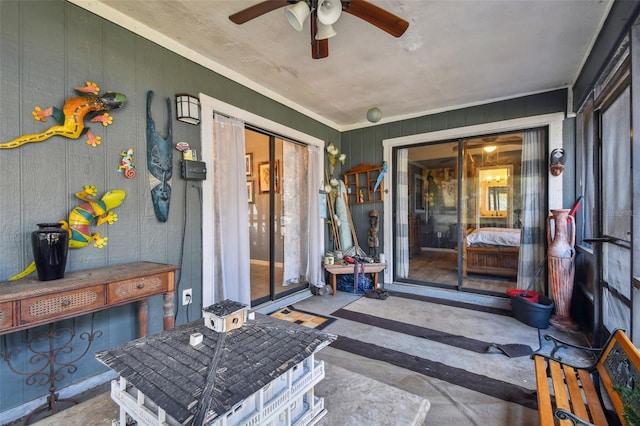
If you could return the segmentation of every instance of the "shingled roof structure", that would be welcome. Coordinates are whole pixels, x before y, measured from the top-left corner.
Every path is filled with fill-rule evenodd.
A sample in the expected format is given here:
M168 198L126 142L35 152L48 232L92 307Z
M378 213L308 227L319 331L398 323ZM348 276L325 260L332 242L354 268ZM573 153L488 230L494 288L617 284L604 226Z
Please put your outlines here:
M219 333L205 326L200 320L151 336L138 339L116 348L96 353L96 358L116 372L180 424L200 423L199 419L204 419L208 422L226 413L249 396L253 394L336 339L336 336L256 313L254 320L249 319L242 327L223 333ZM192 347L189 337L195 333L202 333L203 342Z

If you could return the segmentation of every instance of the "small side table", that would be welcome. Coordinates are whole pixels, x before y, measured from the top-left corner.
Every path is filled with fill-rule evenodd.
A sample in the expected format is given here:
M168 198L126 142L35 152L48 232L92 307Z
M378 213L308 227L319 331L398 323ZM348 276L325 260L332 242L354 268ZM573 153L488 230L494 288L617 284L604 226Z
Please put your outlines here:
M48 325L48 330L26 335L25 347L34 353L28 358L31 369L21 370L27 363L16 363L12 355L20 353L22 347L8 348L4 345L0 346L0 360L4 359L10 370L19 375L27 376L25 383L29 385L43 385L46 381L48 371L49 393L46 404L32 411L24 421L28 425L32 419L39 420L42 413L46 416L59 412L59 405L66 401L77 403L72 399L59 397L56 383L65 379L65 374L73 374L77 368L76 363L87 354L94 340L102 335L103 331L94 329L94 319L92 315L90 330L80 333L75 330L75 318L85 314L93 314L117 306L133 303L137 303L138 336L147 336L148 297L163 294L163 329L168 330L174 328L174 312L175 272L179 266L150 262L135 262L65 273L65 277L57 280L41 281L33 277L13 282L0 282L0 336L22 330L28 330L40 325ZM72 318L72 325L69 327L59 322ZM49 345L33 345L37 341L48 341ZM74 347L79 349L74 355Z
M337 263L332 265L324 265L325 270L331 275L331 284L334 296L336 295L337 287L337 275L349 274L353 275L355 271L354 270L355 265L347 263ZM388 265L385 263L364 263L364 273L371 273L373 280L373 290L377 289L378 283L378 276L379 272L384 270Z

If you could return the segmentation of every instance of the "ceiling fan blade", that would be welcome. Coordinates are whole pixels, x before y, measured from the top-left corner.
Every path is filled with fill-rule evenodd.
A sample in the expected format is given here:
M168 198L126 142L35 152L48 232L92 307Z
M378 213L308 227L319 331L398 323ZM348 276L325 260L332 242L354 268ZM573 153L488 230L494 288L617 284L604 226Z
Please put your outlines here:
M247 8L234 14L229 16L229 19L234 23L239 25L272 11L290 4L289 0L266 0L268 1L263 1Z
M402 36L410 24L403 19L373 4L363 0L342 0L344 12L351 14L373 25L395 37Z
M311 13L310 25L311 29L311 55L313 59L320 59L328 57L328 39L316 40L315 37L318 30L316 10Z

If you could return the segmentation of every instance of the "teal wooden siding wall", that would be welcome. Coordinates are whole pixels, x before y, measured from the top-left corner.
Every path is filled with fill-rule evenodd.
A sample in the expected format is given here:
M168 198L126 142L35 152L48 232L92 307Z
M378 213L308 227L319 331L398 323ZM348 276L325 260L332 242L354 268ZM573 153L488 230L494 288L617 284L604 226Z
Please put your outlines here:
M96 122L91 125L93 132L102 137L102 144L95 148L85 145L84 138L71 140L55 137L46 141L0 152L0 282L20 271L32 260L30 236L37 223L64 220L70 210L81 203L73 195L87 185L95 185L100 193L117 188L127 191L127 199L117 211L120 219L112 226L102 225L99 231L109 238L107 248L98 249L91 246L70 251L67 270L71 271L142 260L179 264L184 224L186 220L182 268L178 273L180 289L194 288L194 301L190 314L191 320L200 316L202 258L200 184L180 179L179 152L174 150L172 197L168 222L162 223L155 218L147 178L145 120L147 90L155 91L152 114L161 135L166 135L167 114L165 98L170 97L174 109L174 94L179 93L205 94L325 140L339 140L339 132L213 72L63 0L45 1L0 1L0 143L24 134L41 132L53 123L51 117L46 124L33 120L31 112L36 105L46 108L51 105L61 107L65 100L75 94L72 89L89 81L97 82L101 89L124 93L129 98L125 107L111 112L114 124L106 128ZM73 374L64 373L65 378L57 385L62 388L105 371L93 358L93 352L127 342L135 337L136 324L133 306L124 306L95 314L95 328L102 332L87 355L77 364L78 370ZM0 421L5 411L47 394L48 385L26 386L25 377L12 372L7 362L0 358ZM12 366L21 371L33 371L26 345L27 332L17 332L0 339L0 352L18 349L12 356ZM173 142L187 141L200 153L200 128L173 120ZM131 181L115 171L120 162L120 151L134 147L138 176ZM156 297L149 301L150 334L162 329L162 298ZM84 316L74 323L79 334L90 329L91 316ZM75 337L74 354L84 349L85 342ZM176 322L184 323L187 317L181 305ZM47 329L40 327L32 330L31 335ZM73 323L66 321L56 325L70 327Z

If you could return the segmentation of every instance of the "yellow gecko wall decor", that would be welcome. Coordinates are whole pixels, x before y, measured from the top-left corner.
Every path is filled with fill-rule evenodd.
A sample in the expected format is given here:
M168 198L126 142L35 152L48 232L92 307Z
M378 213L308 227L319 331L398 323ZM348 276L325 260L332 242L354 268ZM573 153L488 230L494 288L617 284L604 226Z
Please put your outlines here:
M45 109L36 106L32 112L34 119L38 121L46 122L47 117L51 116L59 123L40 133L23 135L5 143L0 143L0 149L11 149L20 147L25 144L44 141L54 136L61 136L72 139L76 139L85 134L87 135L87 144L95 147L101 143L101 137L93 135L89 127L85 127L84 119L87 115L91 116L90 122L101 122L105 127L113 123L113 119L107 111L122 107L126 101L126 96L120 93L108 92L98 97L99 89L96 83L87 82L85 86L74 88L77 93L84 95L68 98L65 102L61 110L53 106Z
M98 231L91 235L90 224L96 218L96 226L98 227L105 223L110 225L118 220L118 215L111 210L120 206L124 201L127 193L123 190L117 189L104 193L100 200L94 198L97 194L97 190L95 186L86 185L82 191L75 193L76 197L84 202L71 210L68 217L68 222L61 219L62 228L69 232L69 240L68 244L70 249L83 248L93 241L96 248L102 248L106 246L108 237L102 237ZM35 262L31 262L31 264L23 271L9 278L9 281L14 281L26 277L36 270Z

